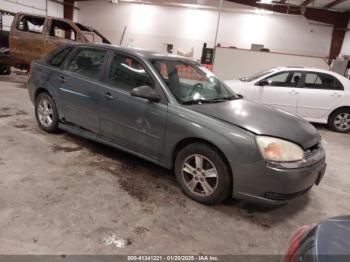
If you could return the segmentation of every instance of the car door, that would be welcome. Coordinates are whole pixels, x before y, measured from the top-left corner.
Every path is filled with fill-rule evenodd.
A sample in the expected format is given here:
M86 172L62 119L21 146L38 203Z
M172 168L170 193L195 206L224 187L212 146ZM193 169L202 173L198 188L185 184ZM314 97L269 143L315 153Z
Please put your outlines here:
M66 22L59 19L49 19L48 22L48 29L45 36L45 41L44 45L45 53L49 53L50 52L57 47L65 43L74 42L78 39L78 35L76 31L71 25Z
M101 87L100 79L103 65L106 57L107 51L103 49L86 47L77 48L70 57L64 71L60 72L57 76L62 111L64 119L68 122L93 132L98 133L99 131L99 121L98 117L99 103L99 94Z
M344 95L344 88L340 82L333 76L329 74L318 72L306 72L303 78L302 88L299 89L299 100L298 107L297 111L298 115L311 120L323 119L326 123L329 112L339 104L341 100Z
M11 54L17 60L24 64L30 64L31 61L41 58L44 54L43 53L43 45L45 28L47 27L46 19L43 17L24 14L19 14L18 16L17 23L14 22L11 29L10 40L10 46Z
M265 78L261 80L256 83L257 88L255 92L254 99L255 101L275 107L294 114L297 112L298 96L299 85L301 81L302 73L297 71L284 71L272 75Z
M164 132L167 114L167 102L161 89L145 64L137 58L117 52L112 54L105 75L105 85L100 91L100 119L101 131L104 136L110 138L116 143L132 150L136 151L153 159L157 159L161 156L163 142ZM136 87L147 85L153 88L163 97L160 103L151 102L147 100L131 96L130 92Z

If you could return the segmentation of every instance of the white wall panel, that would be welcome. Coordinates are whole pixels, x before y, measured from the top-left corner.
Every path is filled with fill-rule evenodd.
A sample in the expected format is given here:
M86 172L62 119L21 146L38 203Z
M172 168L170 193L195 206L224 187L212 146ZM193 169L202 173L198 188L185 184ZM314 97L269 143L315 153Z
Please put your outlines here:
M293 53L317 56L328 56L330 48L332 28L328 26L312 24L302 16L272 15L264 15L236 13L224 13L221 20L219 39L224 46L228 46L233 45L240 48L250 48L252 43L261 44L273 51L278 52Z
M251 75L270 68L282 66L299 66L314 67L329 70L329 66L324 58L312 57L296 55L292 55L279 53L270 53L239 49L221 48L217 48L213 70L218 77L224 80L229 80Z
M164 50L164 43L173 43L175 48L180 48L185 51L195 47L195 59L200 57L203 43L206 42L213 47L218 13L212 10L192 9L186 8L124 3L120 4L113 4L105 2L87 1L79 3L80 10L78 16L78 21L96 28L105 34L114 43L118 44L124 28L127 24L126 41L133 39L138 47L160 51ZM326 26L311 24L300 16L272 15L261 15L250 13L243 13L223 12L218 37L218 42L226 46L235 46L241 48L250 48L251 43L263 44L272 51L328 57L331 38L331 28Z

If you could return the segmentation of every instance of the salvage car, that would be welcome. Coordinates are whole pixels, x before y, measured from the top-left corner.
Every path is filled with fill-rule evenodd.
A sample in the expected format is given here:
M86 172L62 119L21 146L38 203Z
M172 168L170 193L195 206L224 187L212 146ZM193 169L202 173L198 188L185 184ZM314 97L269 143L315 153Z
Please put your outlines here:
M229 196L265 204L275 204L279 205L303 194L321 181L326 169L325 154L318 131L307 120L244 99L234 93L208 69L186 58L106 45L70 44L57 49L47 57L32 63L29 84L30 97L35 106L35 115L40 128L50 133L61 129L114 147L136 155L170 169L174 169L177 180L184 193L194 200L206 204L218 204Z
M226 82L233 90L248 99L266 104L303 117L311 122L324 124L328 124L329 128L335 131L345 133L350 132L350 81L344 77L337 73L325 70L315 68L299 67L278 67L261 72L249 77L243 77L238 80L230 80Z
M16 13L0 10L1 13L14 16L10 31L0 31L0 74L6 75L11 73L10 68L12 66L21 69L28 70L31 61L42 58L60 45L71 42L98 42L110 44L109 40L96 30L90 27L85 26L79 23L75 23L68 19L58 18L47 16L43 16L26 13Z
M282 258L282 262L297 262L301 261L312 262L348 262L350 257L350 216L339 216L341 217L330 218L323 221L316 225L307 225L300 228L294 233L290 241L287 252Z

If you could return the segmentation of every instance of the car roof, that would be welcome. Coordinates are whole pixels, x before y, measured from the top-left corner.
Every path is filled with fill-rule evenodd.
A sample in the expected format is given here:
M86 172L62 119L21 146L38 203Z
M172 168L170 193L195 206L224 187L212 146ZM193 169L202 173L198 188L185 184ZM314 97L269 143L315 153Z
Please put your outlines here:
M89 47L98 48L103 48L122 52L137 56L143 58L147 60L157 59L176 60L186 61L191 63L195 63L196 62L190 59L189 58L171 54L166 54L154 51L147 50L136 48L123 47L116 45L105 44L95 43L72 43L66 45L71 46Z
M333 72L328 70L315 67L311 67L293 66L286 66L284 67L276 67L275 69L279 71L312 71L316 72L331 73L335 73Z
M323 221L317 226L315 243L317 256L321 259L317 261L330 261L324 255L350 255L350 216L342 216L340 217L330 218Z

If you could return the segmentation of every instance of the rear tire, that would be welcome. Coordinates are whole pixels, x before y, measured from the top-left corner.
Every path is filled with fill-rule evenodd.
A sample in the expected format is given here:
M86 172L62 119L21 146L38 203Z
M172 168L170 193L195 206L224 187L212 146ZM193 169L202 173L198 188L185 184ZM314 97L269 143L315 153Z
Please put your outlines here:
M178 153L175 163L175 174L178 182L183 192L192 199L203 204L210 205L219 204L230 196L232 185L232 176L227 165L224 160L222 155L218 150L211 146L201 143L195 143L187 146Z
M59 120L59 119L56 106L54 101L51 96L47 93L44 92L39 94L35 101L35 113L38 124L40 128L46 132L51 133L57 133L59 130L58 126Z
M342 133L346 133L350 132L350 109L348 108L342 108L333 112L330 116L328 122L328 126L331 130Z
M10 75L11 73L11 67L8 65L1 64L0 67L0 75Z

